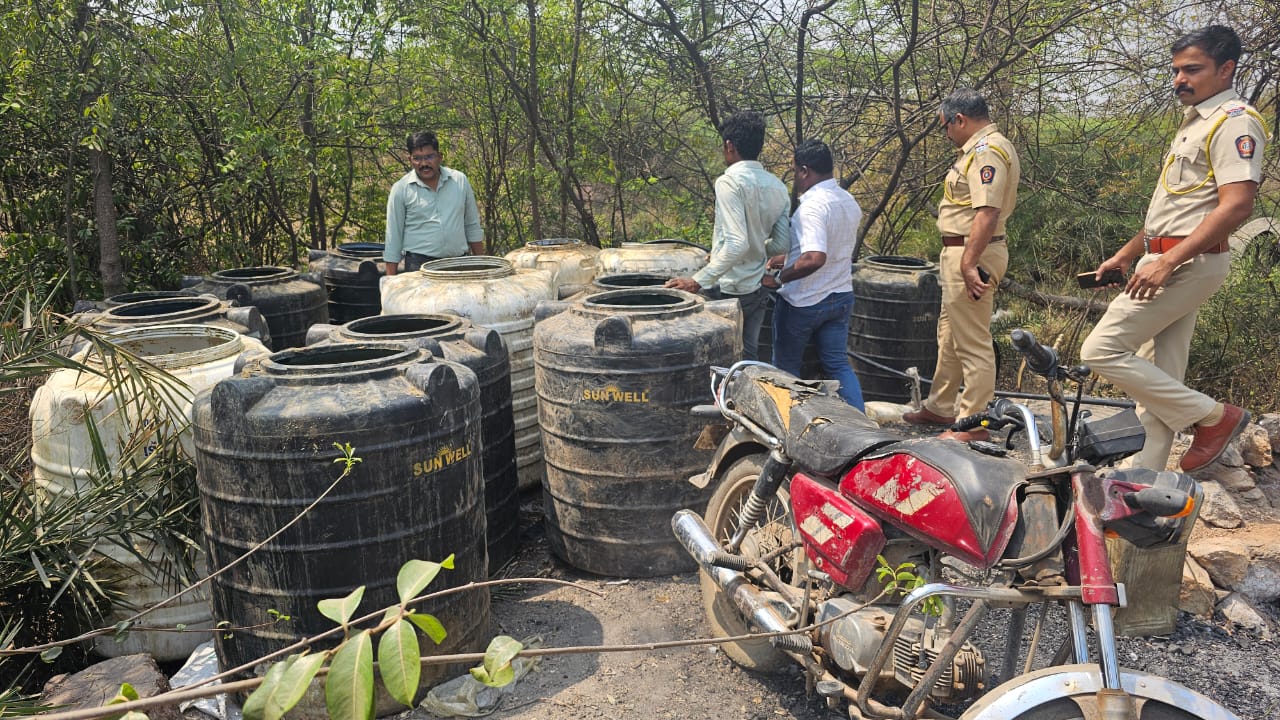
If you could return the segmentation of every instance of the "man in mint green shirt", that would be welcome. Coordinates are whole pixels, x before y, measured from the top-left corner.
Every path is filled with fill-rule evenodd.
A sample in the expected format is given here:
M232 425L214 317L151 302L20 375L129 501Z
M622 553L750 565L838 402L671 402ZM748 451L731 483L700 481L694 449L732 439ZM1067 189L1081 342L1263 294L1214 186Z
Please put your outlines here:
M789 246L789 221L790 199L785 185L775 176L764 169L757 159L763 146L765 125L763 117L758 112L746 111L727 117L720 130L727 169L715 182L716 204L711 253L709 264L691 277L673 278L665 286L696 293L706 290L706 294L716 299L733 298L739 300L743 315L743 359L757 360L759 336L768 302L768 291L760 286L769 256L785 253Z
M400 178L392 187L388 197L384 257L387 276L396 274L403 255L406 271L416 270L423 264L432 260L469 254L482 256L485 252L484 240L473 190L466 176L459 171L442 166L438 140L432 131L413 133L407 139L406 146L413 169Z

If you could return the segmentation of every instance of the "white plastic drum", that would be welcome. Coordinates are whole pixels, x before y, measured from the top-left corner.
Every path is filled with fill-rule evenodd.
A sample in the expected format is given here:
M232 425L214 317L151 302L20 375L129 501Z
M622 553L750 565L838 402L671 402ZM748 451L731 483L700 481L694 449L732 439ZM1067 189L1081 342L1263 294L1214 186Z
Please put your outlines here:
M533 344L534 309L540 301L558 299L551 272L533 268L517 269L508 259L481 256L443 259L427 263L418 271L384 277L381 282L382 313L386 315L419 313L452 314L470 319L474 324L496 330L502 337L509 355L519 486L522 490L541 487L543 464L534 385Z
M505 258L517 268L531 268L547 270L553 274L553 280L560 298L566 298L587 288L595 276L596 270L595 259L600 249L576 239L552 238L530 242L524 247L508 253Z
M121 383L113 390L111 376L120 371L120 361L87 348L75 358L90 370L63 369L56 372L35 392L31 405L33 478L49 504L86 491L96 479L90 421L100 437L109 470L118 470L124 460L144 457L155 449L161 433L178 432L182 451L192 456L193 446L188 426L193 396L233 373L238 358L245 352L265 357L269 351L258 341L220 327L193 325L163 325L129 329L107 336L111 342L165 372L144 370L153 394L164 399L157 404L145 398L142 384ZM113 607L108 622L114 624L171 595L179 588L167 574L144 568L139 556L152 560L147 565L173 565L152 542L135 536L132 551L104 542L95 551L115 562L109 571L126 600ZM131 630L120 643L110 638L99 639L96 652L108 656L146 652L161 660L185 659L199 643L209 640L206 633L151 632ZM195 591L141 619L139 625L209 627L211 623L207 592Z
M709 250L680 241L671 240L659 240L641 243L627 242L618 247L603 249L596 257L596 271L599 276L629 273L652 273L672 277L689 276L701 269L709 262Z

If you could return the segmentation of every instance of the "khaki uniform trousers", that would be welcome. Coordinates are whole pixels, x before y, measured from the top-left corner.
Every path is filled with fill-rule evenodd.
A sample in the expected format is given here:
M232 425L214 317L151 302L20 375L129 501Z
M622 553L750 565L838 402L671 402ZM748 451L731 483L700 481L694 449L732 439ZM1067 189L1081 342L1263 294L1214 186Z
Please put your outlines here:
M990 323L994 306L995 287L1006 272L1008 263L1007 242L989 243L977 264L990 274L992 287L976 302L967 294L960 268L964 247L943 247L940 255L941 309L937 328L938 356L930 394L923 406L936 414L944 416L966 416L983 410L994 397L996 370Z
M1138 403L1137 412L1147 434L1144 449L1128 461L1132 466L1158 470L1166 469L1175 433L1199 421L1212 412L1217 402L1213 398L1186 387L1183 383L1199 307L1220 288L1230 270L1231 253L1200 254L1180 265L1153 300L1135 301L1123 292L1112 301L1104 316L1086 339L1081 349L1081 358L1091 369L1126 393ZM1139 261L1135 269L1155 259L1158 255L1146 254Z

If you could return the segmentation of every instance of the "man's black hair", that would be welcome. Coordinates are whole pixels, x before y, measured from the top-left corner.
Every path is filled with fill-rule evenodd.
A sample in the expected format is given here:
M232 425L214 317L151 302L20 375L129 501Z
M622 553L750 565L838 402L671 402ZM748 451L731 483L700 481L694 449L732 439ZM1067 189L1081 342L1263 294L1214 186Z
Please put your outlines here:
M754 111L741 111L730 116L723 122L720 131L722 139L732 142L739 156L745 160L757 160L762 149L764 140L765 124L763 116L759 113Z
M1211 57L1219 67L1228 60L1238 63L1242 50L1240 38L1232 28L1221 25L1209 25L1181 36L1172 45L1172 53L1176 54L1191 47L1197 47Z
M794 164L806 167L820 175L831 175L834 168L833 156L829 147L823 141L811 138L803 141L795 148L793 156Z
M406 142L406 148L410 154L421 148L430 147L438 153L439 149L438 139L435 133L431 131L422 131L408 135Z

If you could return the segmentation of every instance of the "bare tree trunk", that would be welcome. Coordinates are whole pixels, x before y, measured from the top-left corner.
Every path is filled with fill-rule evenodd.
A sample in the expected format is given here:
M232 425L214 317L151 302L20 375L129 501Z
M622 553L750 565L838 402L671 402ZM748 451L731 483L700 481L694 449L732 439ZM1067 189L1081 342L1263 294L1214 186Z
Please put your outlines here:
M100 257L99 268L103 286L104 298L124 292L124 280L112 178L112 165L110 156L106 150L90 150L89 154L94 178L94 215L98 233Z
M538 49L537 20L537 0L526 0L528 19L528 37L529 57L527 86L528 90L528 100L526 110L530 131L526 155L531 216L531 238L537 240L543 238L538 183L538 174L536 170L536 139L540 132L540 98L537 55Z
M76 145L73 143L68 146L67 157L66 176L64 186L64 229L63 233L68 275L67 290L73 303L78 297L79 293L76 279L77 273L77 265L75 247L74 195L75 185Z

